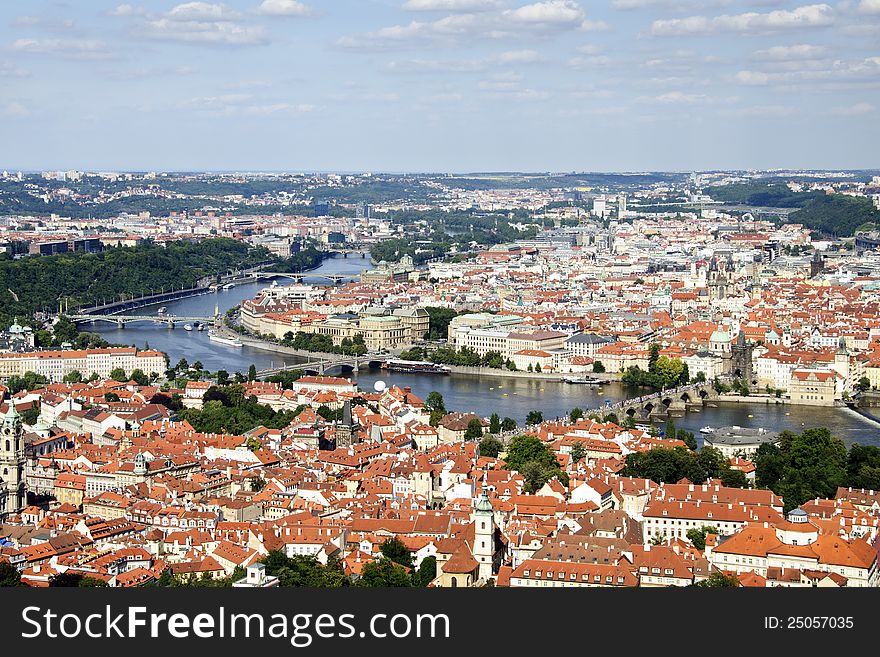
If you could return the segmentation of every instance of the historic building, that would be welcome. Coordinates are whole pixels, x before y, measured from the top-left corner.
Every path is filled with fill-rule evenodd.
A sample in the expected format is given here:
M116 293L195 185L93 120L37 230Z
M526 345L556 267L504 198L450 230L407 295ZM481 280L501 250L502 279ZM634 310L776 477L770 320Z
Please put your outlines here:
M22 421L12 402L10 400L9 409L0 426L0 520L5 521L9 516L20 512L25 507L25 456Z

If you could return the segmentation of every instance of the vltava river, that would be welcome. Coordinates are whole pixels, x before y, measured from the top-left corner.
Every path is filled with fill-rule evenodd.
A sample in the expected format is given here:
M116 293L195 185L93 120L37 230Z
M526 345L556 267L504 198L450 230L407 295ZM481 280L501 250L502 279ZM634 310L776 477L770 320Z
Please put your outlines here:
M443 394L448 409L459 411L472 411L484 417L494 412L514 418L521 426L530 410L541 409L546 419L566 415L575 405L586 409L600 407L607 400L615 401L642 394L616 383L597 389L591 386L570 385L551 380L538 380L488 375L454 375L446 376L390 373L364 369L356 377L361 389L372 390L375 381L381 379L390 385L409 386L415 394L424 397L434 389ZM880 444L880 425L847 410L832 408L754 404L720 404L715 408L706 407L700 412L688 412L686 416L676 419L677 424L695 432L707 425L714 427L733 425L763 427L774 430L789 429L798 431L811 426L826 426L848 443ZM112 343L132 344L142 348L146 345L167 352L173 364L183 356L191 363L200 360L207 370L247 371L252 362L259 369L301 362L298 358L247 347L232 348L210 342L204 332L188 332L179 327L172 330L157 324L130 324L125 330L100 322L93 326L84 324L83 329L99 332ZM217 304L222 313L266 287L266 281L164 304L169 314L183 316L211 316ZM350 256L327 259L313 274L337 274L355 277L371 266L368 259ZM306 276L305 283L322 285L328 282L323 279Z

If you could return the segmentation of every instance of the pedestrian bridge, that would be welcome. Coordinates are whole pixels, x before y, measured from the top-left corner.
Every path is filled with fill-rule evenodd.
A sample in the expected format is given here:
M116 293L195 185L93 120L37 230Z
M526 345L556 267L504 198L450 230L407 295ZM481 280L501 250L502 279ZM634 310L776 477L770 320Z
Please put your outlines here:
M688 407L699 407L719 397L712 382L706 382L697 384L689 384L648 394L635 398L625 400L612 404L607 403L603 407L587 412L602 416L614 413L622 421L626 416L636 420L649 420L653 417L665 417L671 414L684 413Z

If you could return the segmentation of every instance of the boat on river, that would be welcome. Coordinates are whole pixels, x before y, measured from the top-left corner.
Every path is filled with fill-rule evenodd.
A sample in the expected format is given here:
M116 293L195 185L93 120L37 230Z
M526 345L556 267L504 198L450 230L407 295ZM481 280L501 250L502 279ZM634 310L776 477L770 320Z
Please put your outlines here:
M244 345L239 339L233 336L228 337L219 334L212 330L207 332L209 341L227 346L240 348Z
M580 378L570 377L565 377L560 380L566 384L589 385L605 385L610 383L610 380L597 379L584 377Z
M436 364L431 362L402 360L398 359L389 359L381 363L380 367L391 372L421 373L440 374L451 374L451 369L443 365Z
M193 326L190 324L188 323L184 325L184 329L187 331L191 331L193 330Z

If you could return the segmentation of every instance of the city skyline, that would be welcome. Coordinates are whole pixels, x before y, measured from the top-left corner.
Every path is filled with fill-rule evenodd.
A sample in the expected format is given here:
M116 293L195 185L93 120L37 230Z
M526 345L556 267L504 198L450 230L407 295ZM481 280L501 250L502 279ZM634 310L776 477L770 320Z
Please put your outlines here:
M476 172L481 171L675 171L734 169L875 169L872 145L878 143L880 1L873 0L827 3L763 0L612 0L586 3L569 0L409 0L354 2L230 0L226 2L46 2L0 9L0 112L6 167L28 170L82 168L103 170Z

